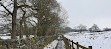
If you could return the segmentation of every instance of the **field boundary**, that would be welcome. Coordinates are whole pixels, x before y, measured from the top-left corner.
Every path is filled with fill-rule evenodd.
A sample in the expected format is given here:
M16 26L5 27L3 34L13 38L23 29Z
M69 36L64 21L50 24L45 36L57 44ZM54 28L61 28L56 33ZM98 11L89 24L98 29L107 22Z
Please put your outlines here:
M92 46L88 46L88 48L79 44L78 42L74 42L73 40L68 39L62 35L63 39L65 43L66 49L80 49L78 48L87 49L92 49Z

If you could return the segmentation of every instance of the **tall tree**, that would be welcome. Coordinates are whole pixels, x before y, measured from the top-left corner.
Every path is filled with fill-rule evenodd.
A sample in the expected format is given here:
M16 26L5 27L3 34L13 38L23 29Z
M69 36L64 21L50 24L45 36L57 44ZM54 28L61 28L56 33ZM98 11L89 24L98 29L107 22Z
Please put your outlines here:
M75 28L75 29L81 33L82 31L86 31L87 29L86 28L87 26L80 24L80 25Z
M99 27L95 24L90 28L89 29L90 32L94 32L101 31Z
M40 37L42 35L43 36L47 34L49 32L53 31L54 32L57 27L60 26L61 22L61 18L59 17L59 13L61 10L60 11L60 6L58 2L55 0L35 0L31 1L33 2L34 9L35 8L40 10L37 10L37 14L34 16L36 17L38 21L37 26L35 32L37 35L37 32Z
M16 39L16 35L17 23L16 19L17 15L17 11L19 8L26 7L32 7L28 5L18 5L18 4L17 0L9 0L7 1L11 2L8 6L9 8L9 6L12 7L13 10L11 13L11 10L7 8L7 6L6 6L2 3L0 3L3 8L8 12L8 14L12 16L12 30L11 37L12 39ZM13 5L14 6L12 6L12 5Z

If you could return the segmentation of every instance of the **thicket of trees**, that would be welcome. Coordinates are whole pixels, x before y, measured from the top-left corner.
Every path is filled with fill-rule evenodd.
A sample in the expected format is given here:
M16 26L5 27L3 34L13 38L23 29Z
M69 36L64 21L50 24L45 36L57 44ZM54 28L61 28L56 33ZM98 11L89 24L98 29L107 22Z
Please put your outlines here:
M92 32L100 32L101 31L99 27L95 24L90 28L89 27L89 31Z
M34 35L36 36L34 37L40 36L53 35L60 31L60 30L57 29L61 28L62 31L62 25L66 23L67 16L63 14L67 12L65 11L63 11L63 10L59 3L55 0L2 0L0 3L1 6L0 7L3 9L0 9L0 19L2 22L1 26L0 24L1 28L2 28L6 31L11 33L11 37L12 39L16 39L16 35L17 35L21 36L19 37L22 38L24 34L28 37L28 36L33 34Z
M77 31L81 33L83 31L87 31L87 27L86 29L87 26L81 24L78 26L74 27L75 31Z
M102 30L104 31L111 31L111 28L107 28L107 27Z
M71 29L69 26L70 30L72 30L74 32L80 32L80 33L84 31L97 32L107 31L111 31L111 28L108 28L100 29L95 23L92 27L88 28L87 27L87 26L80 24L79 26L75 26L74 29Z

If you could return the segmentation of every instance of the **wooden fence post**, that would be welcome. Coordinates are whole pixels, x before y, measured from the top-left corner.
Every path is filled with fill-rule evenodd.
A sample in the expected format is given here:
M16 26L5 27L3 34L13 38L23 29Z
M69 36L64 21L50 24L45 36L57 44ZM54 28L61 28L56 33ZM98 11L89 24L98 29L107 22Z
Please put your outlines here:
M71 49L70 39L68 39L69 43L69 49Z
M74 47L74 43L72 39L72 49L76 49Z
M70 43L70 48L71 49L71 48L72 47Z
M89 46L88 49L92 49L92 46Z
M69 41L70 43L70 38Z
M77 49L79 49L79 46L77 41Z

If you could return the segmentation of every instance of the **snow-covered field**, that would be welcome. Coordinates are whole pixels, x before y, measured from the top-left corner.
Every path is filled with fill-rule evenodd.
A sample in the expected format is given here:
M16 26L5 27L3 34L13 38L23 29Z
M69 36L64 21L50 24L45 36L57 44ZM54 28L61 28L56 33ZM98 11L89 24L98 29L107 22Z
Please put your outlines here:
M66 37L69 39L73 40L75 42L80 42L78 43L86 47L91 46L92 46L92 49L111 49L111 31L107 31L109 32L96 32L92 33L86 32L81 33L75 32L71 32L64 35Z

